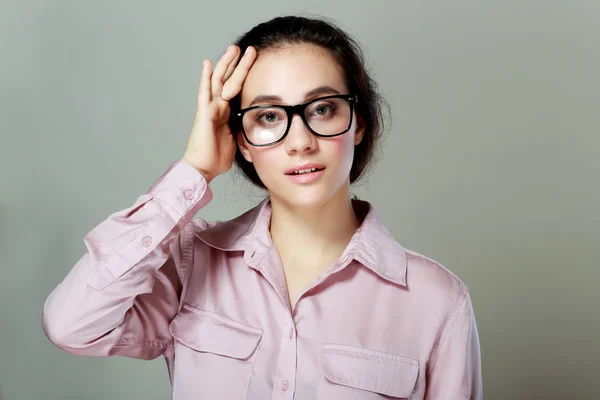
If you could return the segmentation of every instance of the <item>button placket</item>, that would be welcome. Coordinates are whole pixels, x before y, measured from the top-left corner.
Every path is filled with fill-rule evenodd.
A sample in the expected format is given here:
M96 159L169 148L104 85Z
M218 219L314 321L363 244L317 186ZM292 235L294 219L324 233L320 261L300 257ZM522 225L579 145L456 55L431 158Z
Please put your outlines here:
M271 400L283 400L293 398L295 393L297 356L296 350L296 343L295 339L296 331L294 320L289 316L288 322L281 327L280 335L280 347L273 382L274 389L272 393Z

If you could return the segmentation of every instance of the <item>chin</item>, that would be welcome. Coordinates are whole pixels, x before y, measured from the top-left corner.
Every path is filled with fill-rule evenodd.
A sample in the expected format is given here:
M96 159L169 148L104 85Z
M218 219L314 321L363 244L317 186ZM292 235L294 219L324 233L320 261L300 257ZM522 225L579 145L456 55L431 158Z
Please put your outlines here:
M287 204L293 207L312 208L322 206L331 200L332 196L328 191L324 190L325 188L316 186L310 187L303 187L301 186L294 189L286 191L283 193L272 194L272 198Z
M336 175L334 170L331 170L332 175L325 173L318 182L307 184L301 184L290 182L287 176L283 181L271 176L268 182L263 181L269 192L272 201L279 202L295 208L315 208L323 206L330 202L339 195L343 194L339 191L344 191L344 181L340 179L333 179Z

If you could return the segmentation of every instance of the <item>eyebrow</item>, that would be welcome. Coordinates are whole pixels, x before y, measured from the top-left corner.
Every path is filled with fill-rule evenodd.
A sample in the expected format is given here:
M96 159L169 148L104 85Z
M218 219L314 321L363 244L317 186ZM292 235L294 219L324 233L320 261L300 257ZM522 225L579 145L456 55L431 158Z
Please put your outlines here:
M306 100L317 97L321 95L332 94L341 94L339 91L327 85L324 85L306 92L304 99ZM273 103L282 101L281 97L274 95L257 95L247 107L251 107L256 104L261 103Z

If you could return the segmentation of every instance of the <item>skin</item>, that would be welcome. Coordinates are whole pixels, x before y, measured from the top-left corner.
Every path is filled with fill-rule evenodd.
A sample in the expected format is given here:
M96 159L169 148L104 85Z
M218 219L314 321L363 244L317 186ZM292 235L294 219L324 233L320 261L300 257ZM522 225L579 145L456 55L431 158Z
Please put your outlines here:
M213 71L210 60L206 60L202 73L198 98L198 106L192 131L183 160L198 170L208 182L231 168L235 151L235 139L245 158L252 163L269 192L273 211L270 226L270 234L281 259L287 282L290 305L293 309L298 298L317 276L339 258L360 224L351 205L349 174L352 165L354 148L364 137L364 128L360 117L355 112L351 129L343 135L330 138L317 137L306 128L299 116L295 116L285 141L269 147L255 147L248 144L242 135L233 135L226 124L230 112L229 101L241 91L241 107L246 109L259 96L277 96L278 100L272 100L252 104L295 104L330 94L349 94L342 69L327 50L310 44L297 44L278 49L262 51L258 54L251 46L243 57L236 46L232 46L223 56ZM309 162L323 164L326 168L319 181L308 184L297 184L284 174L287 169ZM307 96L308 92L326 86L334 90Z
M269 191L273 211L271 220L270 233L281 258L287 281L290 300L292 307L299 295L322 271L339 258L360 223L355 216L351 203L349 174L352 166L354 148L362 139L364 131L355 117L350 131L337 137L325 138L315 136L305 127L300 117L296 115L285 140L277 145L266 147L255 147L247 144L242 134L238 136L238 144L246 160L252 162L259 176ZM327 50L311 45L302 44L260 53L249 72L242 89L241 105L244 109L259 95L276 95L282 100L257 103L255 104L296 104L315 98L338 93L326 92L305 98L306 93L316 88L329 86L341 94L348 94L342 70ZM324 174L317 182L309 184L297 184L284 174L287 169L306 162L322 163L326 166Z

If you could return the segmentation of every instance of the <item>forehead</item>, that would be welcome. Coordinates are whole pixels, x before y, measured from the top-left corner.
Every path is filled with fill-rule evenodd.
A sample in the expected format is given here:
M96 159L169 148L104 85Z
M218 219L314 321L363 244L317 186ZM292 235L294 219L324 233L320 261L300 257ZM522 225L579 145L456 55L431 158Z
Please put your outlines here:
M279 96L283 103L292 104L300 103L305 100L305 93L320 86L330 86L342 93L347 92L343 71L328 50L314 45L306 44L298 44L279 49L261 51L258 55L250 70L242 88L241 97L241 107L246 107L257 95L270 95Z

